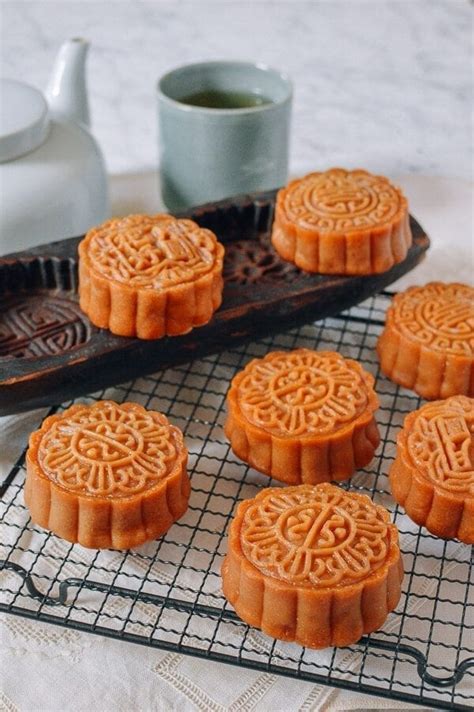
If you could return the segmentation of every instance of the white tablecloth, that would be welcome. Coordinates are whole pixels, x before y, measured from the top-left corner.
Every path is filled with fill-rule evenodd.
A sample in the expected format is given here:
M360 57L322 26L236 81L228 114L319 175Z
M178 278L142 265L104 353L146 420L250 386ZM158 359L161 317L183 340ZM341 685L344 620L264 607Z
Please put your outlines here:
M408 704L307 683L151 649L11 616L4 616L1 627L0 656L0 712L58 711L145 712L159 710L211 710L216 712L248 710L283 712L318 710L346 710L382 708L409 709ZM471 203L472 187L468 182L417 176L408 176L398 179L410 200L411 210L432 238L432 248L423 263L396 284L397 288L434 279L472 282L473 264L473 220ZM116 176L112 182L113 213L118 214L133 211L155 211L159 209L155 176L145 174L133 176ZM40 420L44 411L29 413L0 419L0 475L5 475L27 441L28 435Z

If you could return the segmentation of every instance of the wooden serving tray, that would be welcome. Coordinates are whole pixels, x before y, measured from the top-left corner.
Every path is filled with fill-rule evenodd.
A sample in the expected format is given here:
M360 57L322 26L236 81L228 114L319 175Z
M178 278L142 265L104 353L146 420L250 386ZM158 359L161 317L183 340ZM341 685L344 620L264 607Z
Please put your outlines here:
M71 238L0 258L0 416L53 404L211 353L223 350L230 345L337 313L378 292L410 270L422 259L430 243L421 226L411 217L414 242L405 260L385 273L373 276L353 277L311 275L280 259L271 246L270 237L276 191L247 195L202 206L181 214L214 231L226 248L224 271L225 284L223 304L210 323L182 336L150 341L119 337L93 326L79 308L77 294L77 246L82 237Z

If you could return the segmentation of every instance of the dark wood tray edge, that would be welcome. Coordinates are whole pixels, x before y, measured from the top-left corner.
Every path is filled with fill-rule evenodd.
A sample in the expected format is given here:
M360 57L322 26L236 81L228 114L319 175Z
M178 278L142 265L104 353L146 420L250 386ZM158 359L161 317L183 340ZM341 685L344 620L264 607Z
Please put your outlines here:
M210 323L183 336L154 341L142 341L114 336L106 333L109 347L96 354L82 347L56 358L36 359L34 364L41 367L22 374L18 373L6 378L0 377L0 416L60 402L75 396L119 383L208 354L213 353L252 339L338 313L380 291L412 269L423 257L430 244L429 239L417 221L411 217L414 241L406 260L380 275L346 278L335 277L324 280L324 288L318 290L317 285L304 274L299 292L284 299L280 296L272 301L262 288L262 299L237 308L218 311ZM219 213L226 215L233 211L238 214L252 207L252 220L264 229L269 219L269 205L273 204L276 190L252 195L245 195L201 206L181 214L207 225L209 218L218 220ZM46 255L53 260L73 262L80 236L0 257L0 264L30 261ZM38 377L42 387L38 393Z

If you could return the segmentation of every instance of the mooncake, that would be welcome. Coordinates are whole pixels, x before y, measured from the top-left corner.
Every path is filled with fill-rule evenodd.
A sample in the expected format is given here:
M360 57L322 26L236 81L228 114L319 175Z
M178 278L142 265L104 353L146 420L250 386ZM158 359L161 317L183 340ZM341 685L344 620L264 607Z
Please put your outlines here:
M223 279L222 275L224 248L211 231L200 227L193 221L186 219L181 220L165 214L151 215L135 215L113 219L89 231L79 246L79 286L80 306L95 326L105 328L118 335L150 339L182 334L209 322L222 300Z
M429 403L408 415L397 439L397 454L389 474L392 493L396 501L403 506L408 516L416 523L423 526L434 535L448 539L455 538L469 544L474 544L474 399L463 396L454 396L447 399Z
M33 522L67 540L91 548L108 548L127 549L161 536L187 510L190 487L187 471L187 453L180 430L169 423L165 416L134 403L118 404L112 401L100 401L92 405L76 404L61 413L46 418L41 427L30 436L26 462L25 500Z
M399 548L397 527L390 522L388 511L376 505L367 496L348 492L329 484L263 489L254 499L242 501L230 526L227 553L222 566L222 582L224 594L242 620L272 637L314 648L349 645L382 626L387 616L398 604L403 576L403 565Z
M374 415L379 403L373 387L375 379L355 361L343 358L338 352L315 351L302 348L286 352L271 352L262 359L254 359L233 378L227 398L227 416L224 429L235 455L259 471L289 484L309 483L313 484L333 480L346 480L359 468L364 467L372 460L380 438Z
M457 283L432 282L422 286L411 287L395 296L387 312L385 326L376 346L382 372L394 382L412 390L425 399L431 400L458 395L474 396L474 287Z
M291 182L278 192L271 240L274 247L282 258L309 272L327 274L365 275L384 272L405 259L408 250L412 243L407 201L400 189L391 184L386 177L373 175L361 169L351 171L333 167L325 172L316 172Z

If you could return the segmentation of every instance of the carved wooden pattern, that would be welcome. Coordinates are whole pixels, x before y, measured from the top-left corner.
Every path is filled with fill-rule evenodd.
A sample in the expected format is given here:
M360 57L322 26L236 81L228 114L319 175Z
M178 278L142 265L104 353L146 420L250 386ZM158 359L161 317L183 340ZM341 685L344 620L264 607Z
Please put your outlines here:
M34 294L22 294L0 300L0 358L34 358L59 355L86 343L90 339L91 329L88 320L82 313L77 303L62 295Z
M233 242L226 246L226 253L224 263L224 275L225 283L238 285L286 282L292 281L296 279L300 280L306 278L311 279L311 275L303 272L294 265L281 259L272 246L269 234L262 234L251 240L246 239Z

